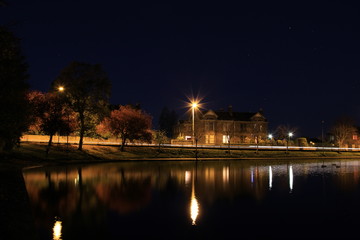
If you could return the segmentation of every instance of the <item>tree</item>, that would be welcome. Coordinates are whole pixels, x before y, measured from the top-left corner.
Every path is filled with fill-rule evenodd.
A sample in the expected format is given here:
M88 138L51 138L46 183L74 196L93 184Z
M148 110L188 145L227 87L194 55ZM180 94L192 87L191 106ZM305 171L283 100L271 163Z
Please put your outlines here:
M175 111L171 111L165 106L162 110L159 119L159 130L165 131L167 137L172 138L173 136L173 130L178 121L178 117Z
M331 133L334 135L336 143L337 143L339 147L342 147L345 141L356 132L357 132L357 130L354 126L354 120L348 117L340 117L342 118L337 119L335 123L331 129Z
M77 118L79 126L79 133L80 137L78 150L82 150L83 140L84 135L94 128L104 115L106 112L111 90L111 84L106 74L102 69L101 65L97 64L93 65L87 63L73 62L68 66L66 67L54 81L52 84L53 89L63 86L65 90L63 92L67 97L70 108L77 113Z
M142 140L147 142L151 142L152 136L150 129L151 129L151 116L141 110L132 108L131 106L120 106L119 110L114 110L110 113L110 117L105 117L103 121L99 124L98 130L102 133L110 132L113 136L121 138L121 151L124 151L124 147L127 140L131 141L138 140Z
M44 93L33 91L28 94L29 103L33 110L33 113L31 117L32 123L31 121L30 129L34 129L50 136L48 144L46 151L48 153L52 144L52 140L53 136L57 133L64 133L68 134L73 131L74 125L70 120L69 116L71 114L65 104L64 98L58 93Z
M27 80L28 76L27 71L28 67L21 53L19 40L9 31L5 28L0 26L0 114L0 151L8 150L12 149L15 144L18 143L23 132L27 130L28 121L27 117L29 108L27 104L26 95L28 88Z
M280 125L276 128L275 132L276 138L279 140L283 140L287 141L289 137L289 133L293 133L297 131L297 129L296 127L292 127L288 125Z
M166 132L163 130L156 130L155 132L154 130L153 137L154 141L158 144L158 151L162 150L161 149L161 145L165 143L168 139L166 135Z
M224 134L225 134L227 138L228 148L228 153L231 154L230 149L231 151L231 139L234 137L235 133L234 129L235 125L234 127L234 122L230 123L223 123L225 124L224 127Z

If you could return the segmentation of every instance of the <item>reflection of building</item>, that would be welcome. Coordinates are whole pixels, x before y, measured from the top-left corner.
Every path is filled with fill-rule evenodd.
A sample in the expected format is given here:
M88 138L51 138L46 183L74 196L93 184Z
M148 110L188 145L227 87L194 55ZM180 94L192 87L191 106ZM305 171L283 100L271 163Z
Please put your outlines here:
M201 111L195 113L195 136L200 144L206 144L213 145L226 144L230 141L231 144L249 143L256 143L257 140L261 141L266 138L267 134L268 123L261 110L255 113L247 112L235 112L232 110L232 106L228 106L228 111L219 110L221 111L216 111L210 110L201 112ZM190 116L190 119L184 121L180 121L178 125L176 126L174 131L176 136L180 139L191 140L192 134L192 120Z

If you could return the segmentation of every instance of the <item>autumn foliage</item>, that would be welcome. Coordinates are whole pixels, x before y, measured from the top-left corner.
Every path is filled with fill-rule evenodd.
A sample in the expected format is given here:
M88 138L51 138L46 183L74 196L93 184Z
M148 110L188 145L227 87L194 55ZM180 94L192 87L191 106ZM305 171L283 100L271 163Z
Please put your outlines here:
M61 135L68 135L72 132L77 128L76 122L74 121L75 117L74 115L75 113L68 108L62 96L58 93L44 93L37 91L32 91L28 93L27 98L32 110L30 118L30 122L29 131L33 132L37 134L42 133L46 134L50 136L49 146L51 146L52 137L57 133Z
M130 106L120 106L118 110L113 110L110 115L110 117L106 117L98 126L97 129L98 133L103 135L110 134L116 137L120 137L122 141L121 151L123 151L127 140L131 141L137 140L141 140L147 142L151 142L152 136L150 129L151 129L151 116L144 112L138 109L136 109Z

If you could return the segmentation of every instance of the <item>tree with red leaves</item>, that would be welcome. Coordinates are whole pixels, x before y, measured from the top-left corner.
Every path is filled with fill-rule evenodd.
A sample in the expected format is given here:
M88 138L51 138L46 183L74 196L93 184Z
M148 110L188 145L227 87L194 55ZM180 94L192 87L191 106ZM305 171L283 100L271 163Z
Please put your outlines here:
M133 107L129 106L120 106L118 110L114 110L111 112L110 117L106 117L98 126L97 129L100 134L104 134L109 133L116 137L120 137L122 141L121 147L121 151L124 151L124 147L128 139L131 143L135 140L142 140L146 142L151 142L152 138L151 130L151 116L144 112L138 109L134 109Z
M41 132L50 136L46 152L48 152L51 146L53 137L56 133L63 134L67 135L74 131L76 127L75 121L73 119L74 112L67 106L65 101L63 97L58 93L44 93L37 91L30 91L27 96L29 103L32 109L32 115L30 116L31 122L29 130L37 133Z

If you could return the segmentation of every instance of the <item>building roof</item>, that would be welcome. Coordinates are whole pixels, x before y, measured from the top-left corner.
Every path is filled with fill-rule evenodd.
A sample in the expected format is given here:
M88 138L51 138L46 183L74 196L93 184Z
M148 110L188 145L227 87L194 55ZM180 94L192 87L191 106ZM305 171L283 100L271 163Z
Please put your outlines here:
M220 120L227 120L244 121L251 121L251 118L257 113L247 112L231 112L231 113L227 111L214 111L218 117L217 119Z
M233 112L231 107L228 111L221 110L217 111L209 110L205 111L201 111L202 113L202 117L206 119L208 115L209 116L212 116L218 120L223 120L242 121L250 121L255 120L253 119L257 117L266 122L266 118L262 115L262 109L257 112Z
M201 119L212 119L230 121L252 121L256 120L267 121L263 114L262 109L261 109L257 112L234 112L230 106L228 110L228 111L221 110L215 111L210 109L208 110L201 110ZM186 122L186 120L181 120L178 122L182 123Z

